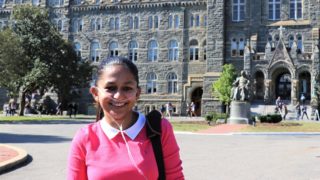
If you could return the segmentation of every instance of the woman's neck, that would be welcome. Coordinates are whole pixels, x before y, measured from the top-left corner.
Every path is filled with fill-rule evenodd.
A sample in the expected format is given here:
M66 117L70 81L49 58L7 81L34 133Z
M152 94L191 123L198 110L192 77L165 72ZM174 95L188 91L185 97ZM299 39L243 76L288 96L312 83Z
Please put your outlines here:
M122 128L122 130L125 130L129 128L137 121L138 117L138 113L137 113L133 111L130 113L130 117L128 119L120 120L116 120L112 118L114 117L105 116L105 121L106 119L107 123L111 125L112 127L120 130L120 125Z

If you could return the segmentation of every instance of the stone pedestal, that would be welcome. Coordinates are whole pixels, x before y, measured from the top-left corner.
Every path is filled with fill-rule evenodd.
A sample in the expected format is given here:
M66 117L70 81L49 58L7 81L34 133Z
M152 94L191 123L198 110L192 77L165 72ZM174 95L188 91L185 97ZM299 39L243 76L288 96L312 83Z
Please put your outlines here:
M228 119L228 123L231 124L247 124L249 123L250 115L250 102L242 101L233 101L231 102L230 111L230 118Z

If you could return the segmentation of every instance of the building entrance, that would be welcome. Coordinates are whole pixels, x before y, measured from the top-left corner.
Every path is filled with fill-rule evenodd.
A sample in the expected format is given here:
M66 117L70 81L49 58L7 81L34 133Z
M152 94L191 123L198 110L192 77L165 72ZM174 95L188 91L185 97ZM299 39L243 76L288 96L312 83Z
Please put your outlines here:
M281 99L286 100L291 100L291 75L288 73L283 73L278 76L276 80L276 97L281 97Z
M191 97L191 101L195 103L195 112L197 116L201 116L201 103L203 91L202 87L199 87L195 89L194 90L192 93Z

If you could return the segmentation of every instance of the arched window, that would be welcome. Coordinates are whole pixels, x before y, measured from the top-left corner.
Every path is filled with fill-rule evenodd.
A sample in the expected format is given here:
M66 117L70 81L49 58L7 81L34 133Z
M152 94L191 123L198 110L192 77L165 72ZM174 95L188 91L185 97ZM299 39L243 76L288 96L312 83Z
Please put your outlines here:
M298 34L296 38L297 40L297 53L302 53L303 51L303 42L302 35Z
M178 49L178 44L176 40L171 40L169 43L168 47L169 51L169 61L177 61L178 59L179 50Z
M90 29L91 31L95 31L96 29L96 19L94 18L93 17L90 21Z
M129 44L128 48L129 47L128 53L129 51L128 55L129 59L130 60L134 62L136 62L138 57L138 45L136 41L130 41Z
M127 17L129 18L128 23L129 29L133 29L134 25L133 24L133 17L131 16Z
M245 0L233 0L232 3L232 20L236 22L243 21L244 21L245 15Z
M206 60L206 52L207 52L206 39L203 43L203 60Z
M281 2L280 0L268 0L268 5L269 15L268 13L269 20L279 20L280 18Z
M148 60L151 61L157 61L158 53L158 45L156 41L155 40L151 40L148 45Z
M117 17L115 19L115 30L119 30L120 28L120 19L121 18Z
M204 15L203 18L203 26L206 27L207 25L207 15Z
M197 14L195 16L195 26L198 27L200 26L200 16L201 15Z
M189 46L189 55L190 59L188 60L199 60L199 52L198 41L196 40L191 40Z
M77 56L81 58L81 44L78 42L77 41L74 45L75 53L76 51Z
M115 18L111 17L109 21L109 27L111 30L115 30Z
M110 49L109 54L111 57L116 56L118 56L118 43L114 41L112 41L109 46L109 51Z
M291 48L292 48L294 41L294 36L292 35L290 35L288 39L288 47Z
M134 29L139 29L139 17L135 16L134 19Z
M148 19L148 28L151 29L158 29L159 25L159 17L157 16L149 16Z
M233 57L237 56L237 52L238 46L237 39L236 38L232 38L231 43L231 56Z
M179 28L180 23L180 19L178 15L175 15L174 18L174 28Z
M149 94L156 93L157 91L156 83L157 81L157 77L155 73L151 72L152 73L148 73L147 76L147 91L145 91Z
M302 17L302 0L290 0L290 18L293 19L301 19Z
M173 15L169 15L168 20L168 27L169 29L173 28Z
M93 41L91 44L90 49L90 53L91 61L94 62L98 62L100 58L100 45L98 41Z
M239 41L239 55L241 56L245 55L244 54L245 43L244 38L240 38Z
M167 77L168 85L168 93L171 94L177 93L178 88L177 87L178 82L177 75L175 73L171 72L172 73L169 73Z
M194 15L192 14L190 14L190 22L189 23L190 27L193 27L194 25Z
M102 22L101 18L97 18L96 21L96 30L99 30L97 31L101 30L102 26Z

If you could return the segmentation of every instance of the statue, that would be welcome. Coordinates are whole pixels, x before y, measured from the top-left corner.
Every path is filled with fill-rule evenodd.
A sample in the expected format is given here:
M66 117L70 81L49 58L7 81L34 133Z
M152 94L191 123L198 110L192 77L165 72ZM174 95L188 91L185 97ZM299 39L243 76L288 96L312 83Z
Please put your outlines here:
M250 82L246 75L245 71L242 70L241 72L241 76L236 79L233 83L233 88L231 90L231 100L232 100L249 101L249 88Z

